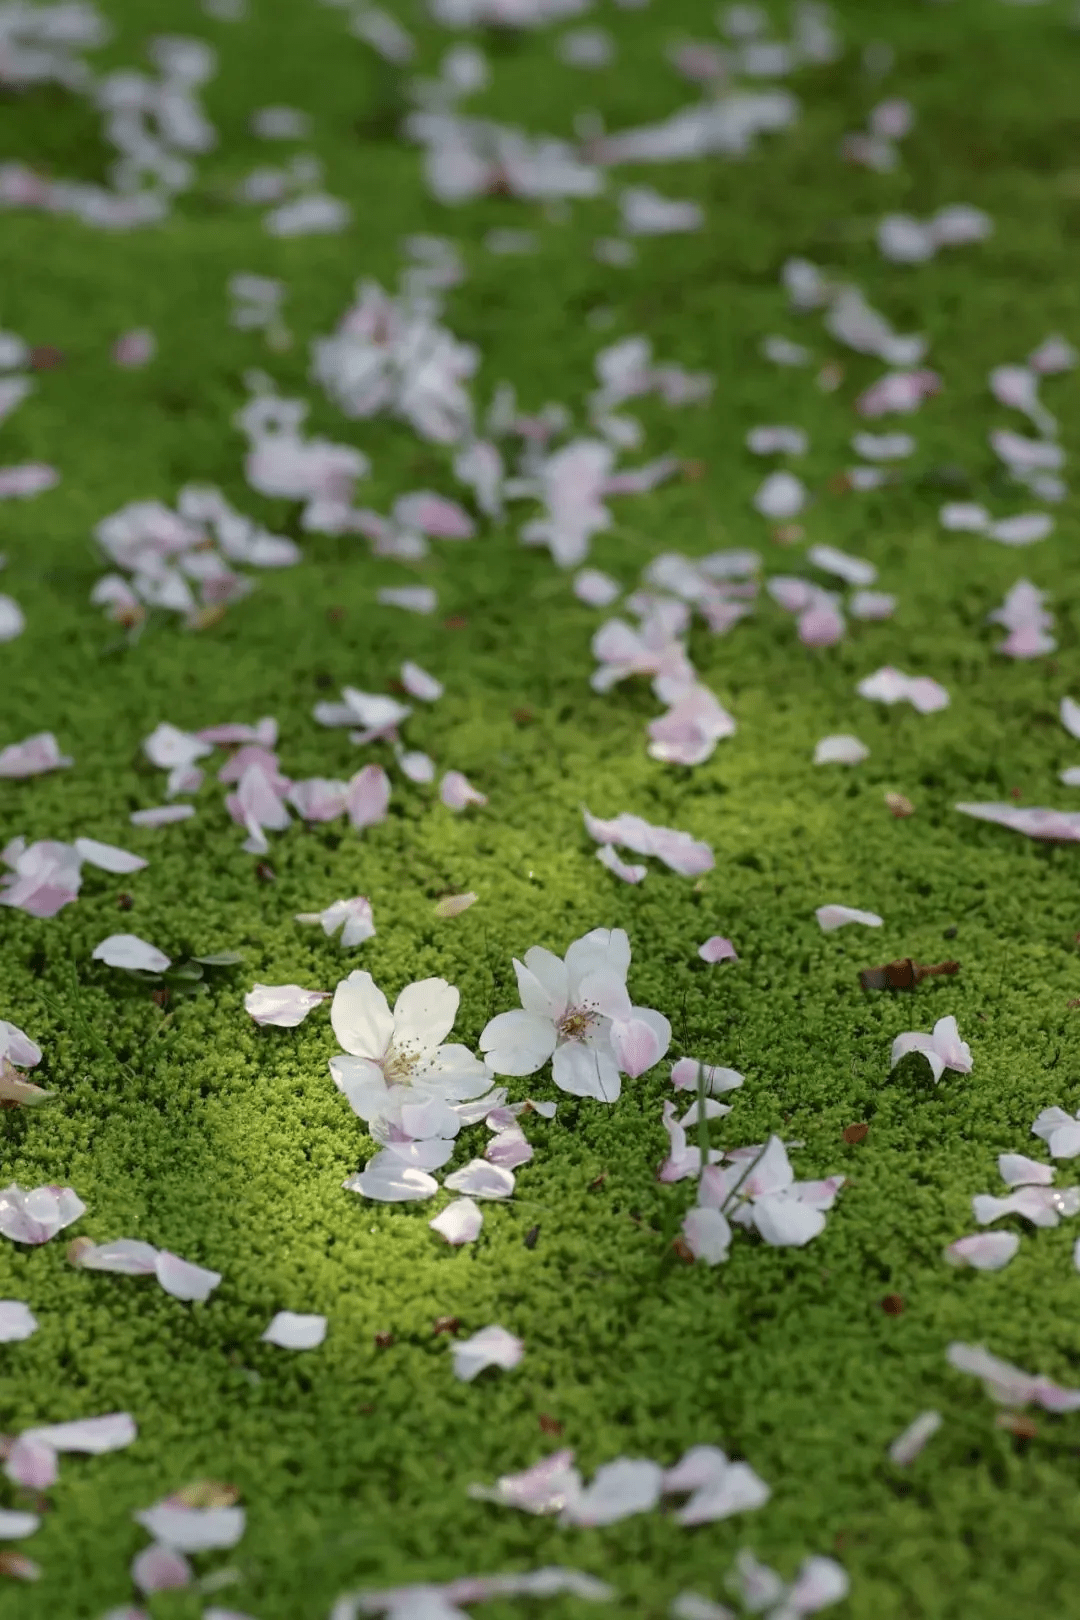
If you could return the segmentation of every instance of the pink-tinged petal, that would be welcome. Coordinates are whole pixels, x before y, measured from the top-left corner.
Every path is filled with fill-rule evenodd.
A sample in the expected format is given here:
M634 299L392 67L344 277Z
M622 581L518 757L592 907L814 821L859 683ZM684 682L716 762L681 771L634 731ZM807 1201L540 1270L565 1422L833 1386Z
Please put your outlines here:
M131 1578L139 1590L148 1595L160 1591L186 1588L193 1581L193 1569L182 1555L164 1546L152 1545L135 1557L131 1566Z
M1004 1153L998 1155L998 1169L1003 1181L1010 1187L1029 1185L1049 1186L1054 1180L1055 1172L1053 1167L1020 1154Z
M22 1342L38 1330L39 1324L28 1306L20 1301L4 1299L0 1301L0 1343Z
M327 1317L317 1314L299 1314L288 1311L279 1311L273 1318L261 1336L261 1341L292 1350L306 1350L318 1347L326 1339Z
M394 1031L394 1019L384 994L375 984L371 975L364 970L356 970L337 985L331 1010L331 1022L335 1035L346 1052L378 1064L386 1056Z
M876 914L837 904L831 904L817 908L815 915L823 932L830 932L848 924L857 923L865 926L882 927L883 919Z
M452 1027L457 1014L460 998L458 990L442 978L430 978L407 985L398 997L393 1010L393 1048L414 1056L431 1054L445 1039Z
M445 773L440 783L439 793L442 803L448 808L455 811L462 811L472 804L486 805L488 801L486 796L473 787L460 771L450 771Z
M348 1178L342 1185L344 1190L354 1191L373 1201L396 1202L427 1200L440 1190L433 1176L421 1170L406 1165L392 1154L384 1151L375 1155L362 1172Z
M581 1495L581 1477L573 1465L574 1451L567 1449L555 1453L518 1474L499 1477L493 1489L470 1485L468 1494L475 1499L492 1501L502 1505L515 1507L535 1515L547 1515L560 1512Z
M889 1458L896 1466L908 1466L921 1452L927 1443L940 1428L942 1424L941 1414L931 1409L919 1414L891 1444L888 1449Z
M364 767L352 777L347 785L346 807L351 825L358 831L382 821L386 818L391 791L389 779L382 767L372 764Z
M842 639L846 627L843 615L833 603L826 600L818 600L798 617L798 637L803 645L811 647L826 647L835 645Z
M293 782L286 796L290 804L305 822L326 822L337 818L345 812L348 790L345 782L316 778Z
M604 844L596 850L596 858L614 875L623 881L632 884L640 883L647 874L647 868L643 865L626 863L621 860L612 845Z
M848 610L853 617L860 620L874 622L886 620L892 616L897 606L897 597L887 593L865 590L860 590L853 593L848 603Z
M556 1085L568 1094L591 1098L610 1104L617 1101L621 1093L621 1080L614 1054L606 1042L599 1046L577 1041L568 1041L557 1047L552 1059L552 1076Z
M524 1342L496 1324L480 1330L468 1339L452 1341L450 1346L454 1364L454 1374L461 1381L470 1382L488 1367L496 1366L504 1370L511 1370L519 1364L524 1354Z
M587 568L578 572L574 577L573 588L574 595L585 604L594 607L607 607L620 595L622 588L616 580L596 569Z
M698 948L697 953L700 959L710 964L714 964L726 961L735 961L740 960L730 939L720 936L712 936Z
M629 1021L612 1023L611 1042L618 1068L631 1079L638 1078L658 1063L665 1054L670 1037L670 1025L667 1026L667 1041L662 1030L652 1022L633 1015Z
M574 1502L568 1503L562 1514L562 1523L582 1527L592 1527L610 1525L635 1514L651 1511L659 1503L663 1481L663 1469L654 1462L643 1459L620 1458L598 1469L590 1485L584 1489Z
M396 756L398 764L403 773L409 780L422 785L430 784L434 780L436 773L436 763L422 750L400 751Z
M256 985L245 997L245 1009L257 1024L288 1028L296 1027L303 1021L312 1009L330 996L329 992L309 990L293 984L278 986Z
M148 329L141 328L131 330L119 336L112 347L112 358L114 363L122 368L131 369L141 368L153 359L157 349L157 343L153 332Z
M79 1239L69 1247L68 1260L81 1269L99 1270L126 1275L155 1275L159 1252L151 1245L140 1240L118 1239L98 1246L86 1239Z
M166 1249L158 1252L155 1270L162 1289L177 1299L187 1302L205 1301L222 1280L222 1275L184 1260Z
M484 1157L487 1161L504 1169L515 1170L532 1159L535 1151L519 1127L514 1125L496 1133L485 1151Z
M15 1242L38 1245L51 1240L59 1231L81 1217L86 1211L86 1207L72 1189L48 1185L27 1191L13 1182L0 1191L0 1234Z
M153 807L131 813L129 820L133 826L154 829L184 821L195 816L196 812L195 806L188 804Z
M406 530L416 530L433 538L461 540L472 538L475 533L475 527L467 512L456 502L428 491L420 491L399 498L394 504L392 515L395 522Z
M24 1434L15 1441L8 1453L3 1472L12 1482L28 1490L39 1491L47 1490L56 1482L59 1472L58 1456L55 1448L39 1438Z
M890 1067L895 1067L902 1057L912 1052L921 1052L929 1058L934 1049L933 1036L920 1032L905 1032L895 1038L891 1050Z
M514 1076L530 1075L539 1070L555 1051L557 1036L552 1020L520 1009L498 1015L486 1025L480 1036L479 1045L489 1067L496 1074Z
M134 935L128 934L110 935L92 951L92 959L101 961L110 966L130 971L141 971L155 973L164 972L171 964L171 959L154 946Z
M465 1196L456 1199L427 1224L452 1246L458 1246L477 1240L483 1224L483 1213L472 1199Z
M82 837L75 839L74 846L81 860L110 873L118 875L126 875L145 868L149 864L146 860L118 847L102 843L93 839Z
M400 676L406 690L412 697L425 702L433 702L442 697L444 690L443 684L414 662L407 660L401 665Z
M0 468L0 498L31 498L56 486L60 481L60 474L57 469L45 463L33 462L24 464Z
M475 1198L495 1200L509 1198L513 1193L516 1180L512 1171L479 1159L474 1159L445 1179L444 1185L448 1191L460 1193Z
M753 1510L764 1505L770 1499L771 1489L746 1462L729 1463L722 1476L699 1486L684 1507L675 1514L676 1522L684 1526L715 1522L739 1513Z
M41 1048L34 1042L17 1026L5 1020L0 1019L0 1058L6 1058L8 1062L20 1068L31 1068L40 1063L42 1056Z
M1017 1234L1006 1232L986 1232L973 1234L957 1240L945 1248L944 1255L947 1261L956 1266L966 1265L978 1270L991 1271L1000 1270L1011 1261L1019 1247L1020 1240Z
M843 1600L850 1590L850 1580L843 1568L834 1560L821 1556L813 1556L803 1560L786 1600L795 1615L802 1616L816 1613L821 1609Z
M682 1223L683 1235L694 1258L701 1260L710 1265L715 1265L726 1261L732 1237L731 1229L727 1220L721 1211L709 1208L695 1207L688 1212Z
M71 766L74 762L72 758L61 754L55 736L48 731L28 737L22 742L9 745L0 751L0 778L23 779L57 769Z

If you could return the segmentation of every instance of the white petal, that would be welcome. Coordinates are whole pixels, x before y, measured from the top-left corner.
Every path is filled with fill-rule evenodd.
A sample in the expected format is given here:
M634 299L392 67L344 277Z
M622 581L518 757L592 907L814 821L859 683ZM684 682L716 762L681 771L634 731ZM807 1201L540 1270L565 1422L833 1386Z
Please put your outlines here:
M569 1000L576 1004L578 999L578 987L586 974L603 970L609 971L625 981L630 966L631 952L628 937L624 929L609 930L600 928L591 931L572 943L567 951L565 960L569 983Z
M931 1410L920 1413L891 1444L888 1450L889 1459L898 1466L907 1466L917 1457L933 1434L941 1427L942 1421L940 1413Z
M242 1507L189 1508L171 1505L164 1502L132 1515L161 1545L183 1554L234 1547L244 1534L246 1515Z
M28 1306L22 1301L0 1300L0 1343L7 1343L23 1341L37 1331L39 1324Z
M458 990L442 978L430 978L407 985L397 998L393 1012L394 1028L392 1046L395 1051L426 1055L439 1047L451 1030L457 1013L460 997Z
M5 1509L0 1509L0 1540L10 1540L24 1537L35 1532L39 1526L40 1520L36 1514Z
M882 927L883 919L876 914L837 904L830 904L817 908L815 915L823 932L829 932L851 923L857 923L873 927Z
M317 1314L299 1314L288 1311L277 1312L261 1336L262 1342L293 1350L307 1350L319 1346L326 1337L327 1317Z
M422 1171L405 1165L393 1155L384 1151L376 1154L362 1172L347 1179L343 1184L344 1189L357 1192L374 1201L397 1202L424 1200L435 1195L439 1189L438 1184L432 1176Z
M957 1265L968 1265L977 1270L990 1271L1000 1270L1011 1261L1019 1247L1020 1240L1018 1234L1006 1232L984 1232L971 1235L952 1242L944 1251L945 1258L951 1263Z
M298 1026L313 1008L329 997L327 993L303 988L297 985L270 986L257 984L245 997L245 1009L257 1024L289 1028Z
M565 963L551 952L541 947L532 947L525 953L524 965L514 960L514 965L522 1007L528 1012L555 1021L566 1011L568 1000L568 978Z
M513 1172L479 1159L475 1159L446 1178L444 1184L447 1190L464 1194L474 1198L489 1199L502 1199L510 1197L514 1192L515 1180Z
M58 1452L76 1452L98 1455L126 1447L137 1438L137 1428L130 1415L122 1411L97 1417L23 1431L22 1439L42 1442Z
M378 1062L385 1056L393 1034L394 1021L384 994L375 984L370 974L363 970L356 970L338 984L334 994L331 1012L331 1023L338 1040L346 1052Z
M626 1517L653 1509L660 1500L664 1471L654 1462L643 1459L620 1458L599 1468L593 1480L576 1501L564 1510L561 1522L578 1526L599 1526L613 1524Z
M690 1500L675 1516L676 1522L688 1526L711 1522L760 1507L768 1501L771 1494L770 1488L746 1462L736 1462L729 1465L721 1479L702 1486L696 1490Z
M594 1098L600 1102L615 1103L621 1094L621 1081L615 1057L605 1039L605 1046L595 1046L585 1042L571 1041L565 1042L556 1049L552 1061L552 1072L555 1083L560 1089L572 1095Z
M155 1275L159 1251L151 1245L140 1240L118 1239L105 1244L79 1248L75 1263L82 1269L91 1269L127 1275Z
M683 1221L682 1230L688 1246L695 1259L703 1260L711 1266L726 1261L732 1237L730 1225L721 1211L707 1208L694 1207L688 1212Z
M429 1222L429 1226L443 1237L448 1244L456 1246L477 1240L483 1224L483 1214L474 1201L466 1196L454 1200L436 1217Z
M172 1296L187 1302L206 1300L223 1279L221 1274L186 1261L166 1249L158 1252L155 1270L161 1287Z
M771 1194L755 1200L752 1207L753 1222L765 1242L771 1246L803 1246L822 1231L825 1225L825 1213L792 1197L781 1194Z
M856 765L869 757L869 749L857 738L849 734L840 734L826 737L819 740L815 747L813 761L814 765L831 764Z
M508 1370L518 1365L524 1353L524 1342L500 1326L494 1325L480 1330L468 1339L451 1343L455 1377L462 1381L471 1381L488 1367L495 1366Z
M82 837L75 839L74 846L81 860L111 873L119 875L128 874L144 868L148 865L146 860L116 846L105 844L93 839Z
M522 1076L533 1074L551 1057L556 1045L556 1031L552 1021L520 1009L498 1015L489 1022L481 1034L479 1044L489 1067L496 1075Z
M132 934L117 934L109 936L94 949L91 959L102 961L113 967L135 971L162 972L172 964L170 958L154 946Z

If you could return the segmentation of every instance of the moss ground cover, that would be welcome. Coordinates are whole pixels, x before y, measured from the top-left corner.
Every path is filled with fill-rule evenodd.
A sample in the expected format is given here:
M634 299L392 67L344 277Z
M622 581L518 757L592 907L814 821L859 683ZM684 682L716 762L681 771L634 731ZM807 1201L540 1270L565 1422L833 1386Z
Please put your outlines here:
M832 1553L850 1573L852 1620L991 1620L1076 1606L1080 1418L1039 1416L1032 1439L1001 1430L981 1388L946 1365L946 1344L967 1340L1070 1385L1080 1382L1080 1293L1070 1225L1032 1232L1000 1275L950 1270L941 1250L972 1227L970 1197L997 1186L997 1153L1038 1151L1029 1125L1044 1106L1080 1107L1077 854L959 817L957 800L1070 805L1056 774L1076 757L1057 716L1061 695L1079 689L1074 498L1055 508L1056 532L1022 557L977 535L942 532L936 510L951 493L1005 507L986 431L1008 417L987 395L986 373L1053 332L1080 333L1075 138L1079 41L1062 6L842 4L842 57L796 75L800 120L746 155L617 171L706 207L700 233L642 241L636 264L613 270L591 256L617 216L607 197L557 212L502 196L447 210L426 192L416 149L399 138L402 75L347 33L340 10L256 0L244 22L213 21L190 5L108 0L114 35L95 63L129 65L164 30L209 39L221 58L202 98L219 140L160 227L114 235L31 211L0 212L2 325L64 354L2 428L3 464L41 459L61 469L58 488L0 508L8 590L26 611L26 633L4 647L0 744L50 728L76 766L0 789L3 838L98 838L142 853L150 867L130 879L88 872L80 899L51 920L0 912L0 1011L42 1044L48 1108L2 1114L3 1181L71 1184L89 1207L75 1233L146 1238L224 1274L210 1302L186 1307L148 1284L69 1267L64 1243L0 1249L0 1294L32 1305L40 1331L1 1350L3 1430L128 1409L141 1435L126 1452L66 1462L30 1552L42 1579L0 1587L0 1615L94 1617L133 1598L127 1565L146 1540L130 1513L201 1476L239 1486L250 1523L220 1598L164 1592L146 1602L156 1620L190 1620L214 1600L267 1620L321 1617L342 1589L562 1562L612 1580L628 1613L658 1618L684 1588L716 1596L740 1546L790 1574L808 1552ZM644 332L660 357L717 377L706 407L635 402L650 452L704 465L647 495L619 500L590 557L630 589L657 552L757 548L769 573L801 572L801 548L779 544L750 504L763 467L742 446L756 422L787 421L808 429L806 537L872 559L900 608L828 649L806 649L768 602L724 638L692 631L694 667L738 720L738 733L692 770L649 760L643 730L657 708L644 681L593 694L589 641L599 621L543 552L519 546L517 517L434 553L417 574L440 592L431 619L377 605L375 591L404 577L355 538L301 534L295 506L249 490L234 415L252 365L311 402L310 429L371 455L363 499L379 509L418 486L456 494L448 453L392 421L347 422L308 380L308 341L333 329L359 274L395 284L405 235L426 230L458 240L469 274L447 297L444 320L482 353L477 399L508 377L528 410L557 399L580 412L599 347ZM326 1073L336 1042L320 1011L294 1031L255 1028L241 1002L252 982L332 987L358 964L388 990L436 974L461 988L460 1040L516 1001L511 958L537 942L557 951L594 926L628 930L633 999L666 1012L681 1053L746 1073L718 1139L732 1147L783 1134L800 1175L848 1177L824 1232L804 1249L772 1249L739 1234L723 1267L685 1264L672 1248L694 1184L658 1185L669 1064L626 1084L615 1107L561 1096L555 1119L528 1124L536 1155L474 1245L451 1250L428 1230L436 1205L372 1205L340 1189L374 1147ZM275 714L288 775L345 777L370 757L310 718L343 684L382 691L406 657L439 674L446 698L409 722L409 742L466 773L490 803L461 817L396 775L388 819L358 837L335 823L271 835L274 882L261 882L211 778L191 822L152 832L127 823L162 791L139 743L163 719L185 729ZM131 642L87 600L101 569L91 528L131 498L173 499L185 482L215 483L238 508L301 540L305 557L197 634L159 615ZM659 1513L577 1531L467 1499L466 1489L569 1444L587 1472L621 1454L671 1461L699 1440L748 1459L774 1492L758 1512L689 1532ZM710 5L658 0L648 9L596 13L619 44L616 65L589 76L555 61L552 32L480 36L494 68L479 113L566 136L585 105L617 129L668 115L692 95L662 58L673 36L714 34ZM909 422L920 450L900 486L869 494L837 490L859 393L882 369L788 313L778 271L796 253L856 281L901 331L924 331L945 388ZM268 151L247 129L253 107L309 108L328 190L354 210L345 233L277 241L231 190ZM85 100L54 87L3 93L4 153L68 177L102 179L109 156ZM603 816L626 809L710 842L717 865L699 884L654 867L641 887L623 886L594 860L580 804ZM162 1008L143 987L89 960L97 941L124 928L180 957L235 949L244 965ZM877 218L962 201L989 212L995 235L917 267L887 264L872 240ZM1058 650L1028 664L1001 658L986 617L1021 575L1048 592ZM919 116L892 174L843 165L836 147L884 94L906 94ZM244 269L284 280L293 347L281 353L227 323L226 280ZM458 1385L436 1319L452 1315L465 1333L499 1321L526 1341L521 1367ZM975 1064L935 1086L920 1058L888 1069L892 1038L953 1013ZM936 677L953 701L934 715L866 703L854 685L883 663ZM350 954L292 917L354 893L372 899L378 935ZM861 992L857 970L877 961L956 955L962 971L904 996ZM845 363L837 393L760 359L759 340L776 330ZM299 1357L258 1342L280 1308L327 1314L326 1344ZM940 1409L944 1428L906 1473L886 1463L886 1445L921 1408ZM816 738L851 730L871 751L854 770L811 766ZM142 371L117 370L109 345L132 325L154 329L160 352ZM812 913L829 900L875 909L884 927L822 935ZM1076 371L1045 385L1070 450L1080 391ZM402 5L427 73L453 36ZM495 257L482 240L506 225L538 232L535 255ZM695 948L714 932L733 938L739 962L706 967ZM884 79L861 66L863 46L884 39L896 52ZM480 899L459 918L436 919L436 898L471 889ZM882 802L890 789L911 798L916 814L897 821ZM511 1082L513 1097L557 1095L544 1078ZM463 1136L454 1164L481 1150L483 1126Z

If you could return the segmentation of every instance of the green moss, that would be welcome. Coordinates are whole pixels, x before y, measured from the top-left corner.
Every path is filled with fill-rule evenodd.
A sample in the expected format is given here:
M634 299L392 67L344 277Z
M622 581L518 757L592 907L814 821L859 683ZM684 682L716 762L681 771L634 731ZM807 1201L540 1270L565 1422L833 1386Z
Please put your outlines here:
M975 499L995 490L985 372L1057 329L1076 335L1075 39L1054 9L845 3L848 56L799 80L803 121L743 161L659 166L642 179L709 207L701 236L642 244L638 265L616 273L590 259L591 240L615 227L612 201L576 205L567 224L500 198L448 212L424 194L416 152L392 141L394 84L333 10L260 0L244 25L118 0L108 61L132 64L150 31L196 32L220 45L222 66L205 99L222 141L161 229L112 239L59 219L3 216L3 325L68 356L4 427L4 463L39 457L63 469L58 490L4 509L5 588L27 609L27 634L4 650L2 742L48 727L78 759L70 773L0 788L3 834L122 841L152 863L132 880L88 872L82 898L51 922L0 914L2 1011L40 1040L52 1107L2 1118L4 1180L70 1182L90 1206L78 1232L150 1239L225 1274L210 1303L187 1308L140 1281L73 1271L60 1240L39 1250L0 1248L0 1295L29 1300L41 1331L0 1353L2 1429L128 1408L140 1441L115 1457L67 1460L31 1552L46 1570L39 1586L0 1589L0 1616L89 1620L129 1597L127 1563L145 1541L129 1514L201 1475L235 1481L250 1512L225 1602L269 1620L321 1617L344 1588L562 1561L612 1578L629 1613L657 1620L683 1587L714 1594L741 1544L790 1572L805 1553L837 1551L853 1577L851 1620L989 1620L1072 1608L1080 1566L1079 1417L1043 1418L1030 1444L999 1431L980 1387L946 1368L948 1340L971 1340L1072 1385L1080 1381L1080 1318L1070 1228L1030 1233L1002 1275L951 1272L941 1247L971 1228L970 1195L996 1185L995 1154L1025 1148L1039 1108L1080 1105L1077 853L1029 844L954 814L953 802L1021 792L1026 803L1067 803L1056 772L1076 758L1055 709L1077 678L1075 503L1064 503L1055 537L1023 556L937 528L938 490L915 481L883 497L829 494L875 362L846 355L844 389L830 398L756 358L761 336L782 329L829 353L818 323L787 316L777 271L797 251L853 276L903 330L926 330L947 390L916 419L920 468L958 463ZM748 502L762 469L740 447L748 425L779 419L811 428L809 536L871 557L902 603L894 623L855 626L838 649L811 654L769 606L721 640L694 631L693 661L739 721L739 733L692 773L645 758L646 689L590 694L592 614L509 528L440 550L423 572L441 592L433 622L375 607L374 590L403 576L352 542L303 536L305 559L197 637L156 623L128 650L86 600L98 569L89 529L123 502L207 480L276 528L296 530L296 510L247 491L232 416L252 364L305 393L307 340L331 329L360 273L394 281L401 235L421 229L459 237L471 276L449 299L448 324L484 350L480 393L509 376L526 407L583 399L598 346L645 330L661 356L719 376L707 410L641 406L650 448L705 460L706 475L624 503L593 557L629 584L657 550L761 546L773 571L797 569L799 554L769 544ZM436 1206L371 1207L340 1189L372 1147L325 1070L335 1045L324 1013L293 1032L255 1029L241 1003L254 980L326 986L361 962L389 992L430 973L460 985L462 1040L514 1000L510 956L605 925L630 931L634 998L668 1011L679 1051L745 1070L722 1140L734 1146L783 1130L800 1174L850 1177L824 1233L805 1251L769 1250L740 1235L718 1271L673 1262L670 1245L693 1188L657 1186L666 1069L629 1085L615 1109L561 1097L555 1121L529 1123L537 1154L472 1248L451 1252L427 1230ZM128 813L161 794L137 744L163 718L185 727L276 713L287 772L347 776L356 751L310 719L311 704L346 682L378 690L408 655L446 679L443 703L409 722L409 738L488 792L490 808L458 818L396 776L390 818L361 837L301 826L273 839L274 885L259 883L211 780L192 822L156 833L127 828ZM556 1416L586 1471L622 1453L671 1460L697 1440L746 1456L775 1490L764 1511L690 1533L655 1515L576 1533L468 1500L464 1488L544 1455L540 1413ZM620 40L619 70L594 78L554 66L549 33L500 51L482 111L564 134L587 102L616 127L671 112L687 95L659 53L678 32L710 36L712 3L672 0L642 12L602 14ZM253 105L310 105L329 190L352 202L357 224L341 238L273 241L228 189L269 150L246 132ZM580 802L605 816L626 808L710 840L717 867L699 886L657 869L635 890L602 871L580 826ZM241 949L245 967L165 1011L88 953L122 926L171 954ZM5 151L92 179L108 161L82 102L37 91L5 101ZM870 237L878 214L955 201L988 208L995 238L910 271L883 264ZM349 424L312 393L311 428L372 454L371 505L421 483L452 490L446 454L387 422ZM1005 663L984 617L1021 573L1051 592L1060 652L1030 667ZM881 177L841 166L835 146L882 93L908 93L920 115L897 172ZM238 269L284 277L295 346L281 357L226 324L225 281ZM521 1369L459 1386L433 1322L449 1314L468 1332L497 1320L527 1340ZM888 1072L891 1038L955 1012L976 1066L933 1087L917 1059ZM950 710L928 718L862 703L854 682L886 661L936 675L953 693ZM911 997L863 996L856 971L874 960L949 955L964 967ZM372 898L379 935L348 956L292 914L359 892ZM277 1308L326 1312L325 1346L295 1358L257 1341ZM902 1478L884 1463L886 1443L925 1406L945 1412L945 1428ZM881 911L881 934L820 935L812 910L833 899ZM854 729L872 750L857 772L810 768L814 738ZM156 329L161 354L143 373L111 368L110 341L136 324ZM502 223L537 227L540 254L508 261L484 255L483 234ZM882 86L860 75L857 46L892 39L899 66ZM735 939L740 963L706 969L694 950L713 931ZM1069 435L1080 398L1075 372L1045 388ZM458 920L435 920L435 897L471 887L481 899ZM157 1620L190 1620L194 1597L163 1594L148 1606ZM423 25L420 71L432 71L448 37ZM71 956L82 1014L116 1059L96 1055L74 1015ZM881 802L887 788L909 794L917 814L894 822ZM858 1119L871 1124L859 1147L840 1134Z

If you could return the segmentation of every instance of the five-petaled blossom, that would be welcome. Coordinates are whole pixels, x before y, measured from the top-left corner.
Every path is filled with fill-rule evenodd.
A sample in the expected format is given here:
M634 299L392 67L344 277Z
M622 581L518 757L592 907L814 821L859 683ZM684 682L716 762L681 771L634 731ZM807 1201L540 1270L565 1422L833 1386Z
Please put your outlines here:
M454 1023L460 999L458 990L439 977L410 984L401 991L391 1012L385 996L366 971L355 971L337 985L331 1009L332 1027L345 1052L330 1059L331 1075L357 1115L366 1122L397 1126L413 1139L456 1135L461 1122L452 1105L484 1095L492 1086L492 1072L461 1044L443 1044Z
M631 952L625 930L595 929L570 945L563 960L541 947L531 947L522 962L513 959L522 1008L493 1017L480 1036L480 1048L494 1073L519 1077L535 1073L551 1058L555 1084L568 1093L614 1103L621 1093L620 1068L631 1075L644 1072L642 1064L627 1058L628 1047L649 1042L657 1063L669 1047L671 1032L667 1019L653 1009L632 1006L626 987Z

